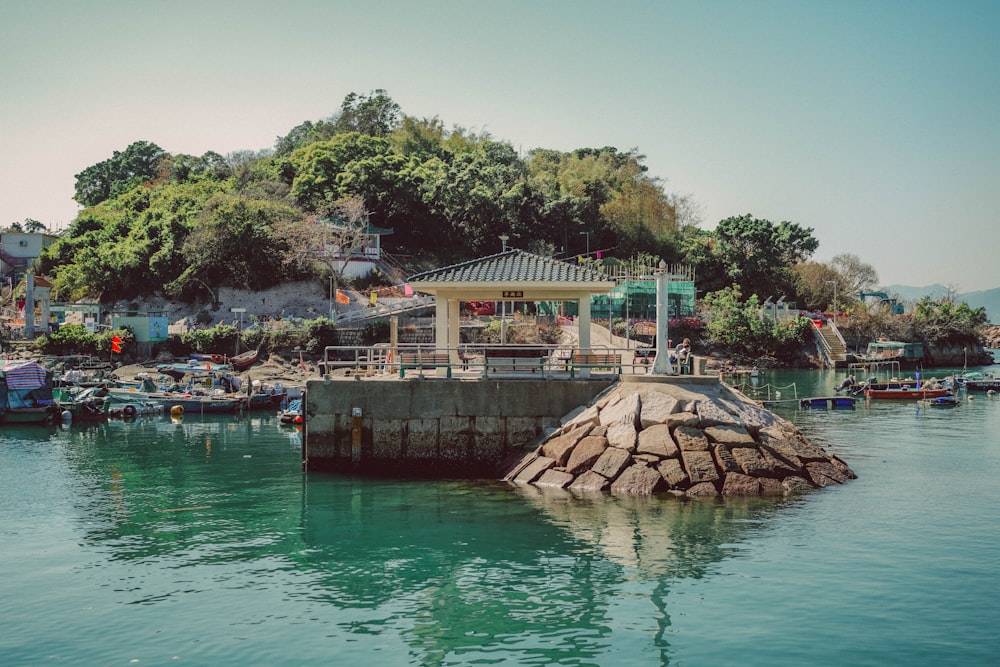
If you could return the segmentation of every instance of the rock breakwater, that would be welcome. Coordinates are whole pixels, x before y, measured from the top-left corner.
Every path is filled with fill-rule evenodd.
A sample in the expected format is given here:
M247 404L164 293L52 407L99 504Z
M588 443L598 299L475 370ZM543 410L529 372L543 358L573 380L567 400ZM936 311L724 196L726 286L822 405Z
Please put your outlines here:
M548 437L508 469L503 478L514 483L563 488L579 492L608 491L615 494L651 494L661 492L690 497L721 496L781 496L846 482L857 477L844 461L809 442L793 424L771 413L733 389L721 384L717 391L704 393L677 385L635 382L618 384L589 404L570 413Z

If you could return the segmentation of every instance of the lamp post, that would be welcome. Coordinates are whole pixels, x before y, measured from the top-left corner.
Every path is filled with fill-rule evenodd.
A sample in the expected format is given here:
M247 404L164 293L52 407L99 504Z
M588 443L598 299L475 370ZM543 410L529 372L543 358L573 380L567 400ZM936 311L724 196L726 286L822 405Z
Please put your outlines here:
M586 231L581 231L580 234L586 236L586 256L589 258L590 251L589 246L589 237L591 233L592 232Z
M833 284L834 290L834 300L833 304L834 308L833 321L834 326L836 327L837 323L838 299L837 298L837 281L825 281L828 283Z
M502 251L506 253L507 247L507 241L509 240L509 236L505 234L498 236L502 243Z

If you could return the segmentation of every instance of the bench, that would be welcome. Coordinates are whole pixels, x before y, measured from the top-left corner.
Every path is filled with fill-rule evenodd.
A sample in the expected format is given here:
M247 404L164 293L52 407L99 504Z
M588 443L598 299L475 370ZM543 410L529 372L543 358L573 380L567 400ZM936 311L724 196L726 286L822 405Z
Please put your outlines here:
M484 364L487 369L496 371L502 368L510 370L528 369L533 372L544 369L545 361L550 354L547 350L534 348L498 347L498 348L484 348Z
M400 378L404 378L406 370L411 369L419 370L422 376L423 369L434 369L443 367L447 368L447 377L451 377L452 372L450 356L448 352L426 351L401 351L399 355L399 368Z
M574 377L576 368L616 370L619 375L622 373L622 355L618 353L594 352L585 353L579 352L575 352L572 359L571 378Z

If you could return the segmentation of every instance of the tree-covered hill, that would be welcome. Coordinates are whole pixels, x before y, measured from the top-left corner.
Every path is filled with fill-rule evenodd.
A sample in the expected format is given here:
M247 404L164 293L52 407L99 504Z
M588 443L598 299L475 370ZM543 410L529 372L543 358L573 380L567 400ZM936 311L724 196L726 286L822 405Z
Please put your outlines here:
M274 150L195 156L172 153L144 139L77 174L75 199L86 207L57 242L45 252L38 268L52 279L62 298L98 297L108 301L163 290L175 298L192 298L207 285L258 288L331 270L315 259L326 240L323 220L339 213L345 201L361 202L372 225L395 230L382 240L385 251L430 264L451 263L499 250L499 235L508 235L510 245L553 256L577 256L587 247L625 258L639 252L681 260L681 236L695 225L689 200L666 193L661 182L647 174L641 154L612 147L584 148L568 152L539 149L520 156L509 143L457 127L448 130L440 120L406 116L383 90L367 95L348 94L338 112L326 120L304 122L276 140Z

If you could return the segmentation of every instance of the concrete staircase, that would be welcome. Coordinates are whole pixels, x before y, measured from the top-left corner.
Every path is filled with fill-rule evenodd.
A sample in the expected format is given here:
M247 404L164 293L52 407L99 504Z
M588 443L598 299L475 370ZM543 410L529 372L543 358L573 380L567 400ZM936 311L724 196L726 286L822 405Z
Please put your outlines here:
M847 361L847 351L845 342L836 327L832 322L828 321L822 327L814 328L815 336L817 341L818 347L823 355L828 366L834 368L845 365Z

